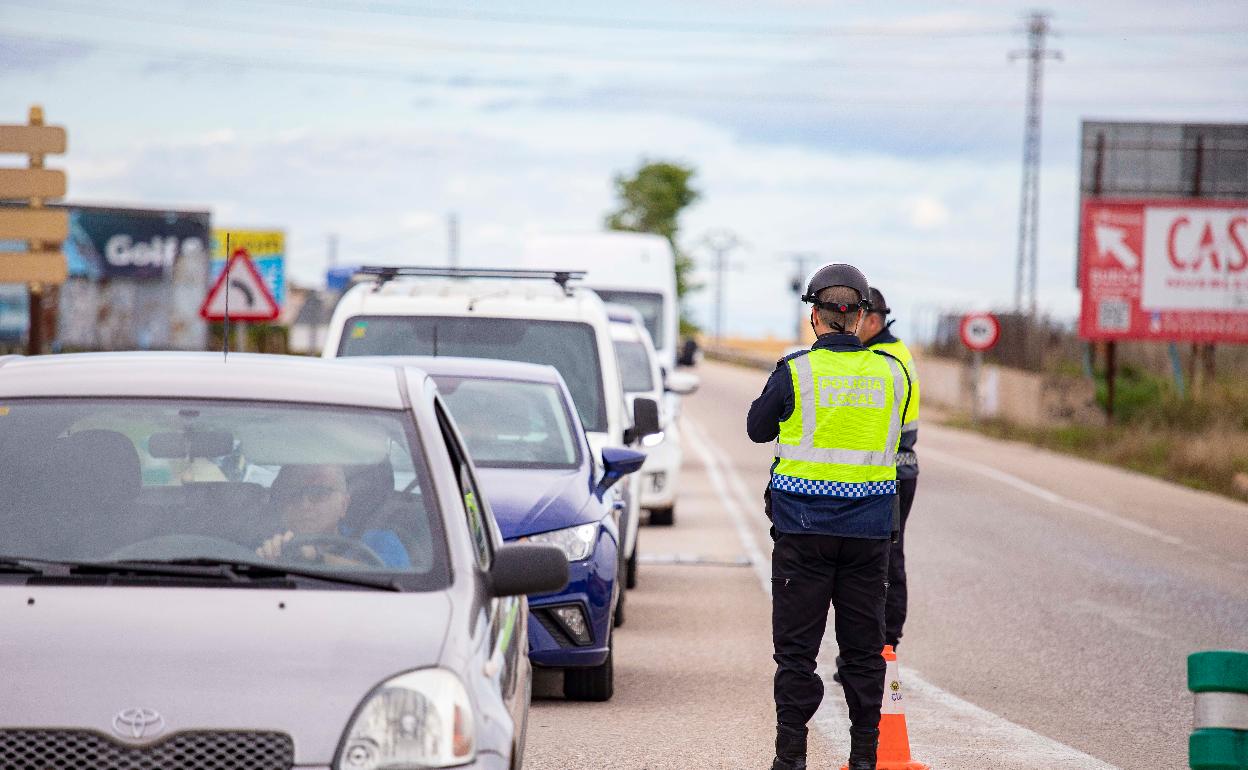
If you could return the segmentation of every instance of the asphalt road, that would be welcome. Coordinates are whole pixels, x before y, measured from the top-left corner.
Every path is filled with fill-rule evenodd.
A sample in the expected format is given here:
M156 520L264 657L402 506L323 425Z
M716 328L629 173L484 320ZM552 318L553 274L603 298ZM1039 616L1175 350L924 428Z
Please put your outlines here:
M1185 684L1185 655L1200 649L1248 648L1248 506L1094 463L940 427L928 421L920 432L921 479L907 538L912 611L899 652L913 754L934 769L1185 768L1192 702ZM762 372L706 362L699 370L703 388L685 402L686 474L674 528L642 528L642 582L629 596L627 624L616 632L616 696L606 704L564 703L555 676L540 677L531 718L527 768L764 768L771 759L772 726L769 603L763 580L771 547L759 501L770 460L770 447L751 444L744 434L744 413L766 377ZM811 768L839 766L846 754L846 717L839 689L832 681L812 737ZM830 665L836 645L827 639L822 660Z

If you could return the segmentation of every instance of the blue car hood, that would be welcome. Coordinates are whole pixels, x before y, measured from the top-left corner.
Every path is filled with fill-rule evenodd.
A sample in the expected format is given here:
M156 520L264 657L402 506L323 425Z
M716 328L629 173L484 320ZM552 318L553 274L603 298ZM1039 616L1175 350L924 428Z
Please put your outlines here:
M484 491L505 540L553 530L597 520L599 513L589 504L591 493L584 469L562 470L479 468L478 473Z

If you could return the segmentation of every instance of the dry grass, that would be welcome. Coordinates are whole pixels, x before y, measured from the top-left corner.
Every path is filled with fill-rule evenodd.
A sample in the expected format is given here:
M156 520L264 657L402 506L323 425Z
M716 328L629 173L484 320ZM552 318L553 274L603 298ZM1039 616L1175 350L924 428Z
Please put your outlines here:
M1033 428L1014 425L998 420L981 421L977 426L964 417L951 417L946 423L1001 438L1018 440L1142 472L1193 488L1215 492L1239 499L1245 499L1233 482L1237 473L1248 473L1248 430L1232 421L1222 421L1195 431L1177 426L1151 423L1102 426L1077 425L1048 428Z

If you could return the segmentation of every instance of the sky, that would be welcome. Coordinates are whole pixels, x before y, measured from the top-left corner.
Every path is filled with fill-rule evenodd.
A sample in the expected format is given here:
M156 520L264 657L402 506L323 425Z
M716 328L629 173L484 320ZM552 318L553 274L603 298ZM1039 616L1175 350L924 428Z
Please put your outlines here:
M216 227L279 227L288 233L288 276L303 286L323 283L330 234L335 234L339 263L442 264L448 259L448 213L457 215L464 264L504 264L530 234L597 230L614 204L612 177L652 158L690 164L702 197L682 218L679 242L699 261L698 279L710 284L708 235L730 230L742 243L725 273L726 334L791 336L798 309L789 288L795 255L857 264L887 295L904 331L921 335L939 310L1010 309L1013 299L1027 65L1009 54L1025 47L1026 4L1001 0L955 3L786 0L635 0L631 3L419 0L0 0L0 121L21 123L30 104L43 104L49 122L67 126L70 152L48 164L68 170L70 202L211 209ZM1046 3L1061 59L1045 62L1038 268L1039 307L1056 319L1072 321L1079 310L1074 278L1081 119L1248 123L1248 0L1207 0L1197 3L1104 0ZM694 318L710 322L710 286L689 301Z

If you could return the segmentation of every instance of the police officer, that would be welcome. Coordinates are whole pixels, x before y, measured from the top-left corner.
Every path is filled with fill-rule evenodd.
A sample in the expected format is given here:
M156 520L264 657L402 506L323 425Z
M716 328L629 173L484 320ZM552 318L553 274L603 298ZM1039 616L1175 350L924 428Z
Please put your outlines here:
M887 317L891 312L881 291L871 287L871 309L864 319L860 333L866 347L889 353L902 362L910 379L911 397L902 423L900 445L897 455L897 482L900 507L900 526L898 536L891 546L890 553L885 620L885 644L895 647L899 644L906 616L908 595L904 556L904 541L906 525L915 496L919 469L915 446L917 441L920 398L920 384L913 356L904 343L894 335Z
M818 339L811 348L782 359L748 412L747 433L757 443L775 440L775 459L766 498L774 542L772 561L773 633L777 719L776 756L771 770L806 770L807 724L822 701L824 687L815 666L831 603L835 613L835 633L843 663L841 670L851 726L850 770L875 770L885 666L881 653L884 641L885 588L890 540L897 520L896 455L909 392L908 378L900 361L886 353L867 350L856 335L870 304L868 282L853 265L829 264L812 274L802 300L812 304L811 322Z

